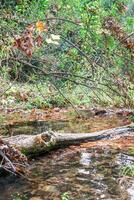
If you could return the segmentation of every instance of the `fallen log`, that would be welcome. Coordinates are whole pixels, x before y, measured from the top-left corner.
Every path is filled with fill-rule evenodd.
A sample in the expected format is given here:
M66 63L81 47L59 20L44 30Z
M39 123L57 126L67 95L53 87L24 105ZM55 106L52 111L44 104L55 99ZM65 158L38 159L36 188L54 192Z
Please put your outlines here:
M82 143L80 142L87 141L93 141L105 139L110 139L118 137L118 138L126 136L133 136L134 138L134 126L133 124L130 126L125 126L116 128L112 128L112 129L95 132L89 133L63 133L49 132L45 132L41 134L35 135L20 135L14 136L7 138L3 138L3 141L14 147L18 149L22 152L27 155L30 154L38 154L50 151L51 150L60 146L64 146L63 147L68 145Z

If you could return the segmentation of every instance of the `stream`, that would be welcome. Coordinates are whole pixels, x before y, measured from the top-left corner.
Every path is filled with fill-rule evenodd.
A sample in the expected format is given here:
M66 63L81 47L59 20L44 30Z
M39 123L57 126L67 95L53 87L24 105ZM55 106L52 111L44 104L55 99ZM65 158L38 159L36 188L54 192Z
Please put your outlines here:
M101 200L134 200L134 179L126 175L122 175L122 171L128 165L132 166L134 171L134 156L130 154L128 149L121 148L117 145L108 145L108 141L104 146L105 141L100 143L103 145L98 145L97 141L93 146L91 142L77 146L71 146L64 149L59 149L48 154L43 155L37 158L34 158L29 161L29 171L26 175L26 178L13 176L15 175L3 176L0 177L0 200ZM40 133L47 130L52 130L62 132L64 134L67 132L90 132L98 130L101 128L106 129L113 127L124 125L124 117L119 117L110 116L106 117L98 117L87 120L76 120L72 121L68 120L46 121L31 121L22 123L18 123L6 126L0 129L1 134L11 134L15 135L25 133L23 134Z

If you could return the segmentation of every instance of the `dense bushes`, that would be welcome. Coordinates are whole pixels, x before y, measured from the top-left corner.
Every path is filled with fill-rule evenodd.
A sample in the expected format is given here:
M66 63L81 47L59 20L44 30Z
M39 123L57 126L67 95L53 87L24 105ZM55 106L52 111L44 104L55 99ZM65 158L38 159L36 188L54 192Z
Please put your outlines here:
M85 95L90 99L86 102L97 104L106 105L115 105L120 106L122 105L133 106L134 100L133 90L134 90L133 80L134 76L134 63L133 59L134 45L133 46L134 38L132 33L134 21L133 1L123 0L112 1L108 0L97 0L93 1L89 0L76 0L72 1L68 0L59 0L55 2L46 0L35 1L35 0L28 1L28 0L17 1L4 1L1 10L2 10L0 18L2 19L0 40L2 45L2 49L0 54L1 60L1 73L9 78L24 82L28 81L37 85L39 81L51 83L54 88L59 89L62 93L66 89L68 89L69 93L75 91L75 95L81 96ZM35 26L38 21L43 22L49 32L42 32L43 43L41 47L36 47L31 57L29 58L21 51L13 48L13 41L15 36L24 33L28 24L32 24ZM114 19L114 25L107 29L104 25L107 19ZM124 40L130 40L131 49L124 45ZM61 37L58 41L52 38L52 35ZM34 36L35 38L38 33L35 29ZM124 38L121 34L124 33ZM75 102L73 97L74 104L78 102Z

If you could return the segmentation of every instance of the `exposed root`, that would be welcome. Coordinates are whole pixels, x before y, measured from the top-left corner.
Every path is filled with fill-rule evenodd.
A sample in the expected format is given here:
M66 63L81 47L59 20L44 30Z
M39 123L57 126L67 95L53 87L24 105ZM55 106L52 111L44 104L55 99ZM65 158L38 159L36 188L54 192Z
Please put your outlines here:
M25 169L26 168L28 164L27 163L27 157L23 154L17 149L10 145L6 142L3 142L1 139L0 141L0 160L1 158L0 168L4 169L3 170L17 175L18 174L24 173Z

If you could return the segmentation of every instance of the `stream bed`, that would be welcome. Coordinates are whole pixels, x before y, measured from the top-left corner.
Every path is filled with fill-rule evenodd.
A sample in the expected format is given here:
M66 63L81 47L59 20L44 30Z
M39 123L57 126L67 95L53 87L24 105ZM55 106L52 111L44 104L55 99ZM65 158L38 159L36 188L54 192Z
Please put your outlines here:
M25 178L16 177L12 175L0 177L0 200L102 200L134 200L134 179L126 175L122 174L123 170L126 172L127 166L131 166L134 172L134 156L130 154L128 149L120 148L119 142L115 141L118 145L111 145L106 141L101 141L101 145L97 142L93 146L92 143L84 143L78 146L71 146L64 149L59 149L48 154L43 155L37 158L34 158L29 161L29 172L27 173ZM65 133L68 132L89 132L99 130L99 127L106 129L118 126L124 125L124 118L114 117L110 117L94 118L89 120L69 121L52 121L46 122L36 121L12 125L1 129L0 132L8 134L9 129L14 136L21 133L29 134L33 133L34 134L48 130L53 130ZM134 139L129 141L134 145ZM124 139L121 143L125 143Z

